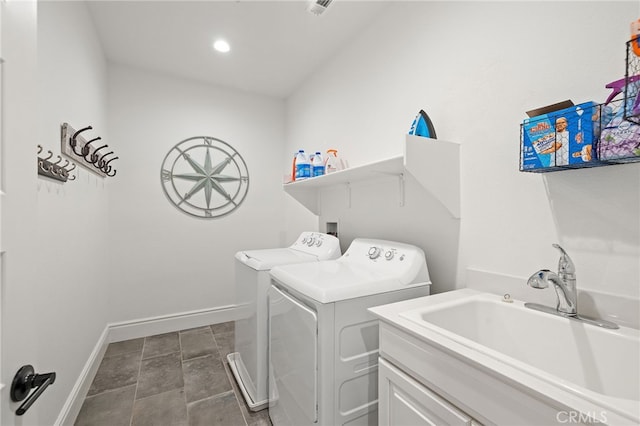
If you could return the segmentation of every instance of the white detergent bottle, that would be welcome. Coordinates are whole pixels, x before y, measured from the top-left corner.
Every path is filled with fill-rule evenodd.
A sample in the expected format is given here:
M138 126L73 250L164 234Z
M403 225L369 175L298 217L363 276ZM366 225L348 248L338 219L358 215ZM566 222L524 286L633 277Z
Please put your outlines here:
M321 176L325 174L325 165L320 152L316 152L313 158L312 163L312 177Z
M311 166L309 161L305 153L301 148L296 156L296 161L295 166L296 174L295 179L300 180L305 179L311 177Z
M343 170L344 166L340 158L337 157L337 150L333 149L329 149L327 152L327 157L325 161L325 173L329 174L338 171Z

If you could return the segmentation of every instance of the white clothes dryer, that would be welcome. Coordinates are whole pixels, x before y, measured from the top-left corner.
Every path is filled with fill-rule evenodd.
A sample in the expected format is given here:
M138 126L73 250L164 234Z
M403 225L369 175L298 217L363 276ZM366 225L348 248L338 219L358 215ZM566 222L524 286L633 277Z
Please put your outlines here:
M314 232L303 232L293 244L286 248L280 248L240 251L235 254L236 303L240 311L239 319L235 321L235 335L234 352L227 355L230 368L247 404L252 411L257 411L267 407L268 403L267 366L268 321L267 310L267 293L270 283L269 270L276 265L299 264L339 258L341 254L338 239L331 235Z
M307 265L290 265L274 267L270 273L272 279L269 291L269 360L271 371L269 381L269 414L273 425L350 425L377 424L377 404L378 320L366 310L370 307L428 295L431 284L423 250L411 245L383 240L355 239L341 258Z

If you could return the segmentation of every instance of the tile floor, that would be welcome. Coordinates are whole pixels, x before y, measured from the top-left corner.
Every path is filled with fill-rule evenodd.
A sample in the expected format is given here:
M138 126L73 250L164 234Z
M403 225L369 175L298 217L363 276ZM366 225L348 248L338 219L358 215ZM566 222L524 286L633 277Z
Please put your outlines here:
M75 423L76 426L195 426L199 425L250 426L271 425L267 410L253 413L249 410L240 393L227 363L226 355L233 350L234 322L213 325L114 343L109 345Z

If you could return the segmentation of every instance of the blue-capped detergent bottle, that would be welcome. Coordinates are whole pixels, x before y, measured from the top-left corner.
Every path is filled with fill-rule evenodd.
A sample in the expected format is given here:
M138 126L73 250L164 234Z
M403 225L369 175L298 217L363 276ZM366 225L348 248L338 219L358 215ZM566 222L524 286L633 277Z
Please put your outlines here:
M315 152L315 154L312 161L312 177L321 176L325 174L325 165L320 152Z
M311 177L311 166L309 160L305 154L304 150L301 149L296 156L295 169L296 170L295 177L296 180L300 180L305 179Z

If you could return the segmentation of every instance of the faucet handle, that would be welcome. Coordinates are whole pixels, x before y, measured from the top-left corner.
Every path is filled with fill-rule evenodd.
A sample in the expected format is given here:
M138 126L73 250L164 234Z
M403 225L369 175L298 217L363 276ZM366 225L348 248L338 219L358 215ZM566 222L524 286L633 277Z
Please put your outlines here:
M575 266L573 262L566 251L559 245L559 244L555 243L551 245L557 249L561 252L561 256L559 260L558 267L558 275L575 275Z

